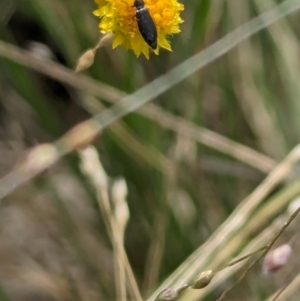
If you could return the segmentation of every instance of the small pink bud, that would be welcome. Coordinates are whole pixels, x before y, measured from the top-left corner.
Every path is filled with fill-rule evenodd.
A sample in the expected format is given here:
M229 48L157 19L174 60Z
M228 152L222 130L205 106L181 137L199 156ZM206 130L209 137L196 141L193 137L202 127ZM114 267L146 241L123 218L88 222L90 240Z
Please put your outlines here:
M271 251L265 256L263 264L263 273L265 274L269 274L277 272L280 269L287 263L290 258L292 253L292 249L291 248L288 244L284 244Z

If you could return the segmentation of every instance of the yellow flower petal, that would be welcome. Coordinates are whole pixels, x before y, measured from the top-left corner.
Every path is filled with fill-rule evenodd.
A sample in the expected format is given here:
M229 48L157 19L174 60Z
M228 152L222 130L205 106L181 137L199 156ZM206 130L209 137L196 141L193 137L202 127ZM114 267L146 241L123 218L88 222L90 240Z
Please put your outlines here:
M113 49L120 45L122 45L124 42L124 36L120 34L119 36L118 34L118 36L114 38L112 46Z
M137 57L142 53L147 58L149 58L149 49L151 49L145 41L140 33L135 15L137 9L133 6L134 0L94 0L98 7L94 12L94 15L100 18L99 29L101 33L105 34L110 33L114 33L113 49L122 44L127 49L132 49ZM144 5L148 10L155 24L157 31L157 48L153 52L158 55L160 47L170 51L172 51L171 46L166 37L180 32L179 25L183 22L180 16L181 12L185 7L176 0L144 0Z
M160 46L161 47L167 50L172 51L170 43L168 41L165 36L161 35L163 36L159 36L159 39L158 39Z

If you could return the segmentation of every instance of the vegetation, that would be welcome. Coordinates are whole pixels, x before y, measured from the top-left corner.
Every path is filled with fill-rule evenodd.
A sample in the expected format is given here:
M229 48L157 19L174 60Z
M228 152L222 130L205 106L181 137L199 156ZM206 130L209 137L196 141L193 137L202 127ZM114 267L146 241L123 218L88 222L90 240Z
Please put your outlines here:
M173 52L161 50L158 56L151 52L149 60L121 47L112 50L110 46L98 48L93 66L79 74L73 71L81 55L96 45L101 37L98 28L98 20L92 13L96 6L93 1L63 0L0 1L0 97L1 101L0 188L1 205L0 216L0 300L154 300L166 287L171 294L183 287L176 300L299 300L299 263L295 255L299 251L297 210L299 206L300 110L299 0L217 0L183 1L181 32L170 39ZM262 265L261 256L283 244L289 259L279 271ZM171 296L159 295L165 300Z

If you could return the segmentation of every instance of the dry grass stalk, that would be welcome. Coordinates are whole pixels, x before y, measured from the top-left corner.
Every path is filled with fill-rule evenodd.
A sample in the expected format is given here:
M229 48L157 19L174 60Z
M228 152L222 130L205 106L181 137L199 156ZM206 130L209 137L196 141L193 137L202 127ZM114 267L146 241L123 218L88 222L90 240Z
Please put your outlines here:
M246 260L260 253L262 254L249 265L249 266L232 286L225 290L218 300L219 301L223 300L229 291L231 291L244 277L254 265L267 255L267 256L272 253L268 253L274 245L278 239L292 222L293 222L300 212L300 206L289 218L287 222L285 222L283 226L271 241L265 246L239 258L232 261L228 263L222 267L214 270L209 270L202 272L193 280L191 284L185 284L177 288L167 288L161 291L155 299L155 301L172 301L176 300L180 297L181 293L187 290L192 289L197 290L202 289L209 285L216 274L230 267L237 265ZM272 300L273 301L281 294L284 288L278 292ZM281 267L287 263L286 257L283 264L281 261ZM274 250L273 253L278 251L282 246L279 248Z
M233 48L241 42L284 17L296 11L300 6L299 2L294 0L287 0L269 11L253 19L232 32L208 48L195 55L164 75L156 79L156 80L127 97L120 103L90 119L88 122L96 130L93 134L94 138L101 130L125 115L136 110L143 105L159 95L163 93L192 74L205 66ZM18 51L10 45L0 42L0 52L2 56L17 61L30 68L40 69L39 71L69 83L74 83L74 77L70 78L70 74L64 69L57 69L53 75L53 70L46 69L47 64L29 55L24 57L22 52ZM0 199L25 182L31 179L51 165L50 164L34 174L28 174L25 179L21 179L17 170L0 181ZM57 143L58 155L55 161L67 153L76 150L70 145L64 145L65 139L61 139L61 143ZM82 78L75 78L80 87L82 83ZM81 143L80 138L73 147L77 147ZM88 142L87 136L83 144ZM111 98L114 95L109 93ZM162 81L166 85L161 85ZM67 134L64 138L69 138ZM8 184L6 189L4 184Z
M264 155L246 146L240 144L212 131L188 122L181 118L176 117L153 104L150 104L146 107L141 108L138 112L169 130L177 132L198 142L226 154L251 166L264 172L269 172L275 166L276 162ZM126 96L126 94L116 89L102 83L95 81L88 77L81 75L80 77L70 70L53 62L50 64L46 62L34 60L30 54L4 42L0 41L0 55L7 57L25 66L55 79L61 82L88 92L93 95L107 100L113 103L120 100ZM102 111L96 102L93 106L96 115Z
M210 238L209 240L191 255L166 281L156 290L148 300L154 300L157 295L166 287L176 286L180 286L192 279L195 274L204 267L211 258L208 256L203 256L203 254L210 254L212 257L214 253L218 253L218 250L222 249L232 241L250 219L252 214L273 189L287 177L289 176L294 166L300 159L300 145L297 145L290 153L268 176L237 208L232 214L219 228Z
M108 178L104 170L98 157L98 153L94 147L90 146L84 150L80 151L80 155L82 164L81 168L91 181L96 191L99 205L107 228L110 236L111 242L113 246L118 266L117 270L119 287L117 290L119 298L122 301L126 300L126 282L125 271L127 275L131 295L136 300L142 300L139 290L129 263L123 243L124 239L124 233L129 217L129 213L126 200L127 189L126 184L123 180L114 184L113 191L114 209L111 205L108 190L109 190L108 183Z

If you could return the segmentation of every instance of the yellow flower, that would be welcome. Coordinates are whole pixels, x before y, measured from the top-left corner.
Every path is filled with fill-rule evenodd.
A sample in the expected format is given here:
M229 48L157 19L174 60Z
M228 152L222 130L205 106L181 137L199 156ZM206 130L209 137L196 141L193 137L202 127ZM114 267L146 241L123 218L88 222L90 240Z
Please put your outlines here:
M138 57L142 52L149 59L149 46L144 40L139 30L135 14L137 9L133 6L134 0L94 0L98 6L98 9L94 11L95 15L101 18L99 25L100 32L104 34L110 33L114 33L113 48L122 45L127 49L132 49ZM179 25L183 22L180 17L180 13L185 7L176 0L144 0L144 5L148 10L155 24L157 31L157 43L158 47L153 51L157 54L159 53L159 49L162 48L172 51L171 46L167 38L169 36L180 32Z

